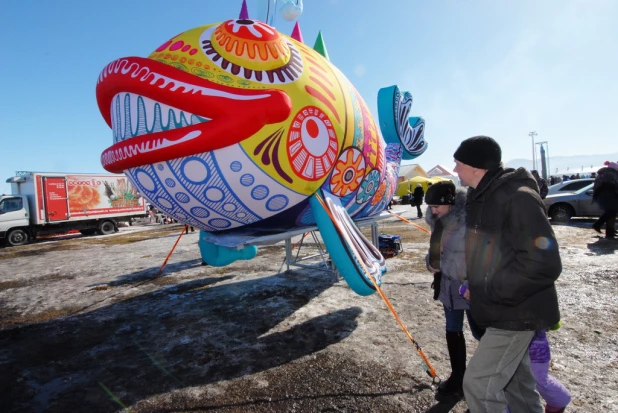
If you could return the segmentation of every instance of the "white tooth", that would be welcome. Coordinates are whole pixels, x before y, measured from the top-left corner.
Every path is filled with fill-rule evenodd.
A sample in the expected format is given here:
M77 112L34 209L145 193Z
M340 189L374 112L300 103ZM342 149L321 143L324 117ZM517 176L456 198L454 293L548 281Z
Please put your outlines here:
M186 112L179 111L178 117L178 121L179 121L181 127L184 127L190 125L190 123L189 121L191 117L191 114Z
M168 114L168 125L169 130L175 129L176 128L177 118L177 114L174 108L170 106L166 107Z
M200 118L192 114L156 101L152 99L135 94L122 92L116 95L112 100L110 104L110 111L112 122L112 129L115 142L129 139L140 134L158 132L165 128L169 130L190 125L194 125L201 122ZM138 103L138 99L142 99L145 119L139 119ZM147 130L137 130L140 122L144 124ZM155 117L157 105L160 109L160 118ZM156 147L153 143L153 148L163 145L163 142L159 141Z
M147 133L146 117L145 108L145 104L143 98L137 95L137 118L134 120L132 119L134 134L136 136L142 135Z
M130 104L131 106L129 95L128 93L121 93L120 96L120 119L122 123L120 125L120 130L122 133L121 139L123 140L131 138L131 134L129 132L130 128L128 127L129 121L127 118L127 113L130 112Z
M176 120L176 127L179 128L183 126L183 115L182 111L181 111L174 109L175 116Z
M115 111L115 105L116 99L115 97L111 100L110 105L110 114L112 125L113 139L115 144L118 140L118 134L116 129L117 125L117 121Z
M161 118L163 128L168 128L170 120L169 114L171 107L167 105L161 103L161 107L162 119Z
M115 143L121 140L121 120L119 114L119 95L115 95L110 104L110 114L112 121L112 127L114 142Z
M117 95L114 99L115 103L114 104L114 114L116 121L115 131L116 135L117 141L121 141L123 136L122 132L123 128L123 122L122 124L123 118L122 99L121 95Z
M137 134L138 120L138 106L137 102L138 98L139 95L133 94L129 94L130 98L130 105L131 135L134 136Z
M144 102L145 112L145 117L146 117L145 121L146 127L148 132L153 131L154 126L155 112L155 106L156 102L151 99L146 97L142 97Z

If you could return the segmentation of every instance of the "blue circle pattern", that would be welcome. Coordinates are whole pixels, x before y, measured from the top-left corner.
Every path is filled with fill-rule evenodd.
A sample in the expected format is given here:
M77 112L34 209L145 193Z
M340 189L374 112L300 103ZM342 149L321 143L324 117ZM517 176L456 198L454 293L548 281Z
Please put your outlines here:
M270 211L279 211L286 207L287 206L289 201L287 197L283 195L275 195L268 200L266 204L266 208Z
M210 214L208 210L204 208L200 207L192 207L190 211L192 214L200 218L205 218L209 216L210 216Z
M231 225L230 221L224 219L218 218L214 218L209 221L209 224L216 228L226 228L230 226Z
M210 170L208 166L204 160L196 156L191 156L193 157L188 157L183 160L180 166L179 172L181 173L182 177L188 181L193 184L201 184L205 183L209 180L210 176ZM184 172L185 165L189 162L197 162L201 163L204 167L206 171L206 177L199 181L194 181L187 176Z
M233 161L230 165L230 169L234 172L239 172L242 168L242 164L238 161Z
M241 176L240 181L243 186L249 186L253 185L254 181L254 179L253 175L249 174L245 174Z
M206 188L205 192L204 190L204 195L208 201L213 202L219 202L223 200L225 195L222 190L216 187L210 187Z
M258 185L252 189L251 194L252 198L256 200L261 200L265 199L268 195L269 194L269 190L267 186L263 185Z
M131 169L126 173L133 178L137 187L147 199L162 200L166 205L162 206L160 202L155 203L164 213L188 223L192 221L199 226L199 221L212 215L211 209L224 217L212 217L208 223L215 230L229 228L236 219L240 223L250 223L260 218L237 198L225 181L217 177L218 164L215 158L207 154L203 154L184 158L172 160L156 165L146 165L142 169L154 183L154 190L146 189L137 179L137 169ZM270 188L264 184L253 187L250 194L253 199L259 201L266 200L264 207L271 212L279 212L289 205L289 198L281 194L273 195L269 200ZM184 167L190 161L198 161L205 167L206 179L196 183L185 174ZM240 176L240 183L244 186L252 186L255 182L255 177L251 174L247 173ZM166 164L177 179L160 177L157 171L165 171ZM192 201L190 193L204 204L190 208L181 206ZM238 161L234 161L230 164L230 169L234 172L240 172L244 166ZM175 188L180 185L186 192L169 193L167 188ZM206 188L202 185L210 183Z
M175 197L177 201L183 203L187 203L190 201L190 197L186 194L180 192L175 194Z

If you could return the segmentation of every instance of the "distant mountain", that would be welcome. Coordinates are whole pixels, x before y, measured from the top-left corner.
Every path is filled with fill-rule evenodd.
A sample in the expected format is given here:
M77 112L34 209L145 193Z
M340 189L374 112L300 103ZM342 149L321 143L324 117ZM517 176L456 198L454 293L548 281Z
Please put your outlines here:
M618 161L618 153L611 153L613 154L593 155L559 156L549 158L549 163L550 173L563 172L569 171L574 174L586 169L601 167L606 160L614 161ZM528 159L514 159L505 163L505 166L514 168L523 167L528 169L532 169L532 161ZM537 168L540 169L540 161L537 159Z

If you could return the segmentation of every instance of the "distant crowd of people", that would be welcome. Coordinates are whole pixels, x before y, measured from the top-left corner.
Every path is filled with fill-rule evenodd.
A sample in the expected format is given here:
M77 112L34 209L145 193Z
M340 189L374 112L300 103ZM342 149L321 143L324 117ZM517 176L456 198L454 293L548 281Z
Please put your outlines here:
M152 205L148 205L148 211L149 221L150 223L167 224L178 223L178 220L174 219L169 216L164 214L159 210ZM187 224L186 229L187 235L189 231L194 232L195 230L193 226L188 226Z
M597 173L593 172L592 173L580 176L579 172L570 176L566 175L558 176L550 176L549 181L549 186L554 185L563 182L580 179L586 179L590 178L595 179L597 174Z

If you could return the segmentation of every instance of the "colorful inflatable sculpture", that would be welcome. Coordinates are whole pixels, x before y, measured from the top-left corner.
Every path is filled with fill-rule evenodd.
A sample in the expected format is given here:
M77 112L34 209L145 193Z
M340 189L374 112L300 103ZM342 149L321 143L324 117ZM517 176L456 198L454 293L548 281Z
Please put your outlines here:
M239 248L245 238L260 232L270 234L317 223L331 258L350 286L359 294L366 295L375 291L372 279L379 283L386 268L381 254L355 227L353 220L378 214L385 209L396 188L399 166L402 159L413 159L425 151L424 120L408 117L413 97L394 86L379 91L379 128L362 98L345 76L319 52L259 21L243 18L191 29L163 43L147 57L125 57L110 63L100 74L96 90L100 111L113 132L114 143L100 155L102 164L109 172L124 172L143 196L164 213L180 221L201 229L200 249L206 262L212 265L225 265L237 259L249 259L256 255L256 247ZM321 36L316 49L327 55Z

